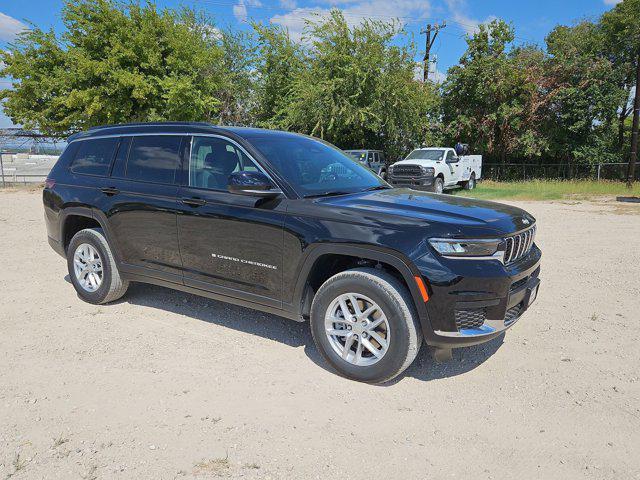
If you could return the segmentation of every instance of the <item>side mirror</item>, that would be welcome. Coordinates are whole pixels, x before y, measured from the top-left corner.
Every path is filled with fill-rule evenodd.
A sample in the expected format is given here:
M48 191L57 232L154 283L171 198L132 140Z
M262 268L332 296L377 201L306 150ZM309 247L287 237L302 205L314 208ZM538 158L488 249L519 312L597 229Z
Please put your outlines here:
M266 198L271 197L275 197L283 192L275 187L266 175L258 171L241 171L234 172L229 176L228 183L228 192L233 193Z

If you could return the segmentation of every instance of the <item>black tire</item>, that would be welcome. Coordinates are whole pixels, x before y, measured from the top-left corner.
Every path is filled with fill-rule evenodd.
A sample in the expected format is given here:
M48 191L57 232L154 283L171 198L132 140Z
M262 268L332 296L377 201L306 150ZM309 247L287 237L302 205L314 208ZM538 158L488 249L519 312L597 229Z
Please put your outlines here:
M122 297L126 292L130 283L122 278L119 272L114 258L112 252L101 228L83 229L75 234L68 246L67 253L67 260L69 276L74 287L80 298L89 303L94 304L105 304L116 300ZM76 275L74 267L74 255L79 246L84 244L89 244L96 250L100 258L102 269L102 280L100 286L94 291L89 291L82 286Z
M442 177L438 176L434 180L431 190L434 193L439 193L439 194L443 193L444 189L444 181Z
M465 190L471 190L475 188L476 184L476 182L475 173L472 173L469 180L465 182L464 182L463 186Z
M387 382L401 373L414 361L422 344L422 334L411 295L403 284L390 274L382 270L370 268L358 268L339 273L329 279L320 287L313 300L311 311L311 329L315 344L326 361L340 374L350 379L375 384ZM341 294L354 293L364 295L378 304L386 316L390 331L390 341L386 353L373 365L356 365L343 359L332 347L325 329L325 315L332 304Z

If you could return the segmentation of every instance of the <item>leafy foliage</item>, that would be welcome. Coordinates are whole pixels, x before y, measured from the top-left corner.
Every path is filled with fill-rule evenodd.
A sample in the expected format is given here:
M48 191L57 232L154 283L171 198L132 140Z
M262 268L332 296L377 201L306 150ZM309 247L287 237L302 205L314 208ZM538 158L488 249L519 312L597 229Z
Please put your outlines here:
M285 104L278 111L278 126L303 132L323 138L344 148L383 148L392 156L398 156L425 140L429 119L428 114L435 111L437 100L436 92L430 84L425 85L415 79L414 46L400 47L392 44L393 37L403 33L396 24L371 21L350 28L342 14L335 9L327 20L308 22L307 33L312 40L312 47L305 54L304 68L297 68L292 76L292 81Z
M16 89L2 91L6 110L14 121L56 136L91 126L127 121L174 120L215 120L221 109L220 93L234 77L225 70L224 55L218 32L206 19L189 10L159 12L151 2L142 6L135 3L123 5L111 0L83 0L67 3L61 12L66 31L58 37L53 31L45 32L35 27L19 36L17 42L0 57L6 66L1 74L17 79Z
M630 95L635 86L635 71L640 51L640 0L623 0L597 20L556 27L546 38L546 48L530 45L514 45L515 30L504 21L494 20L467 38L467 49L442 85L420 82L414 42L399 23L368 20L351 26L339 11L308 20L303 43L294 42L283 27L254 23L251 33L218 30L210 17L187 8L158 10L152 1L142 4L129 0L67 0L61 14L65 28L61 34L32 27L0 54L0 75L13 78L13 88L0 91L4 109L13 121L58 137L99 124L162 120L182 120L279 128L315 135L345 148L379 148L395 159L417 146L463 141L493 162L562 162L571 165L623 160L628 149L626 140L630 125Z

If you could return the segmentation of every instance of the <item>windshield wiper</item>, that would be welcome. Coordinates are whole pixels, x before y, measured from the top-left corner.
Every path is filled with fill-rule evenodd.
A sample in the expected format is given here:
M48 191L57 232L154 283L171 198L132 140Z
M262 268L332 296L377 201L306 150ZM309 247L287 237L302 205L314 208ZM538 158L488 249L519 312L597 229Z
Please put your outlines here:
M337 190L333 190L331 191L327 191L322 193L306 195L302 198L311 198L324 197L333 196L344 195L354 193L354 192L345 191Z
M392 187L385 185L377 185L379 186L375 186L367 188L363 191L370 191L383 190L392 188Z

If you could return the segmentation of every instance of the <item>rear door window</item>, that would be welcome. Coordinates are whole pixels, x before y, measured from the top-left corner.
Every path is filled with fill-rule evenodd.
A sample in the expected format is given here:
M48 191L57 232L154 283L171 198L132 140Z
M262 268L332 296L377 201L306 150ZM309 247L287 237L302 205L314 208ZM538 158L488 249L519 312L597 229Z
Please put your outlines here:
M83 140L81 141L74 159L71 165L71 171L75 173L103 176L108 176L110 167L118 142L118 138L102 138L104 139Z
M177 135L151 135L145 136L133 137L129 151L125 177L129 179L155 183L171 184L175 182L176 171L180 161L180 148L182 137Z

